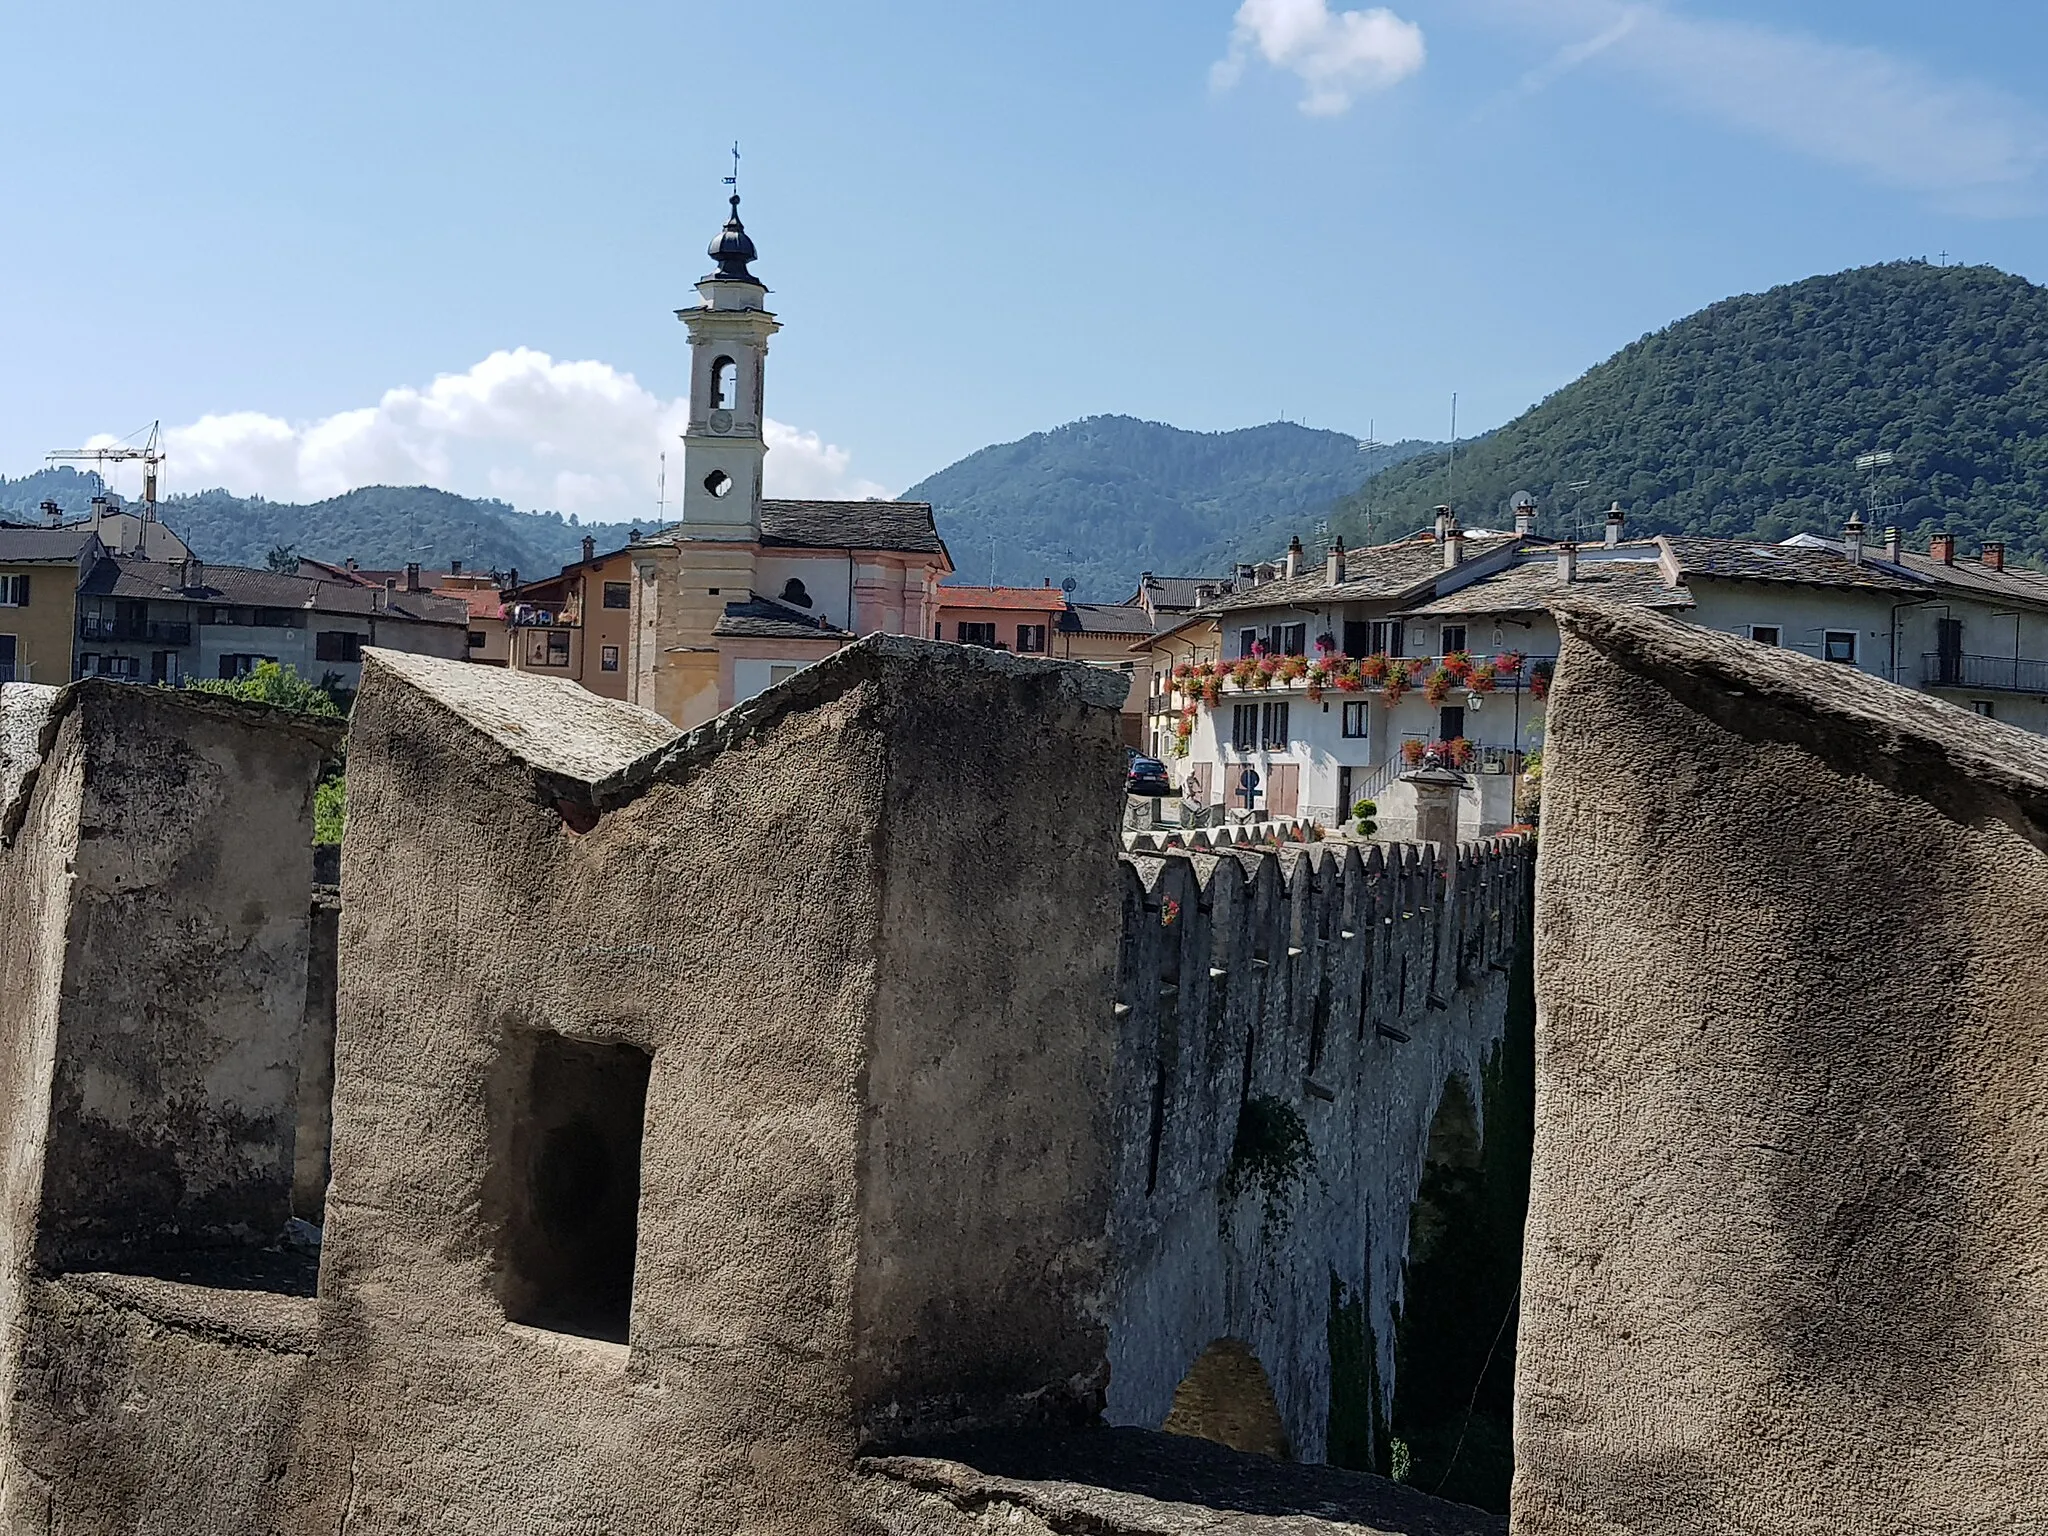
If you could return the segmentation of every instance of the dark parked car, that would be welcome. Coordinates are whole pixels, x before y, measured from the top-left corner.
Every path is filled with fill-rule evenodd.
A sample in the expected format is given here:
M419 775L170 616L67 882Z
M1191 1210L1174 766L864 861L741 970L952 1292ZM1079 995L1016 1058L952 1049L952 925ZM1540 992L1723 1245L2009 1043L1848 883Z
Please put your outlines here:
M1158 760L1132 752L1128 758L1127 791L1131 795L1162 796L1174 793L1164 764Z

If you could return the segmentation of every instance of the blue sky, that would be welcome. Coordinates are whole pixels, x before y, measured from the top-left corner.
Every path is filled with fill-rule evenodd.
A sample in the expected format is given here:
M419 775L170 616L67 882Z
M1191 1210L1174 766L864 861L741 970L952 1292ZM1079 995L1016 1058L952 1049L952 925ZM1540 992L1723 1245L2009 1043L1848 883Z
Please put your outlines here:
M1942 253L2048 280L2048 8L2000 3L1766 5L1760 0L1407 0L1387 11L1315 0L1047 0L1028 6L587 0L580 4L137 5L5 3L0 28L9 88L0 142L0 473L27 472L46 450L159 419L176 429L168 483L304 497L374 480L427 481L598 517L652 510L656 457L685 377L681 306L721 215L726 145L742 141L744 209L785 327L770 358L771 493L895 491L973 449L1094 412L1126 412L1208 430L1286 417L1384 438L1445 435L1453 390L1465 430L1497 425L1634 338L1720 297L1863 262Z

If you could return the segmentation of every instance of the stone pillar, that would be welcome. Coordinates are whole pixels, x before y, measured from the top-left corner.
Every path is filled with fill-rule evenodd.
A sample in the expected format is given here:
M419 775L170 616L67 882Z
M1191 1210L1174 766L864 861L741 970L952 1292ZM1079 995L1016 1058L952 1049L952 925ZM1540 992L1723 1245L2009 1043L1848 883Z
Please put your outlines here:
M1402 779L1413 787L1416 804L1416 841L1439 844L1446 856L1454 856L1458 840L1459 796L1470 785L1464 775L1454 770L1435 767L1425 767L1403 775Z

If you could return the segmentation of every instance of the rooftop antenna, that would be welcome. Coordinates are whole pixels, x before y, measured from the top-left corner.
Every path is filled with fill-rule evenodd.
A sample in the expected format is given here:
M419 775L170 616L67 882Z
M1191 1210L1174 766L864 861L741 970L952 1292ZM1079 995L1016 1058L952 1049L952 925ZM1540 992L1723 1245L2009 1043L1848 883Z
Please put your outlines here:
M1573 506L1574 544L1584 544L1581 516L1582 512L1582 500L1575 499ZM1592 484L1591 480L1578 480L1567 484L1562 488L1568 492L1583 493L1590 489Z
M1895 501L1881 506L1879 502L1879 472L1896 464L1897 454L1889 449L1861 454L1854 461L1854 468L1869 475L1866 487L1866 503L1868 508L1870 526L1874 529L1878 526L1880 514L1896 514L1903 509L1904 501Z
M664 450L659 456L659 463L657 481L657 530L665 523L665 467L666 455Z
M1373 480L1379 470L1368 470L1368 477L1365 483L1365 504L1364 511L1366 544L1374 542ZM1364 457L1383 450L1388 446L1376 438L1376 420L1369 418L1368 431L1365 438L1358 443L1358 451Z
M1457 411L1458 395L1454 391L1451 398L1451 439L1446 478L1446 505L1454 509L1455 470L1456 452L1458 439L1457 426ZM1455 510L1451 513L1455 520Z

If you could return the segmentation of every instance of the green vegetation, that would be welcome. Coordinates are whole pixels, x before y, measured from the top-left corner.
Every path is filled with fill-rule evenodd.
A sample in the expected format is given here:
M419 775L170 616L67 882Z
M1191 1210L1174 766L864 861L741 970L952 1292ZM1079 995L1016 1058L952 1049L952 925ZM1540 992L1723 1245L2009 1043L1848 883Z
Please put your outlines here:
M1270 1234L1283 1229L1286 1218L1285 1202L1291 1189L1315 1168L1316 1155L1306 1127L1298 1112L1282 1099L1260 1095L1250 1098L1241 1106L1231 1155L1222 1186L1226 1211L1247 1190L1257 1190L1262 1198L1262 1227Z
M1351 809L1357 835L1362 838L1370 838L1376 835L1377 829L1376 819L1378 810L1376 801L1368 798L1358 800Z
M1140 571L1182 575L1226 573L1232 559L1269 559L1295 531L1306 535L1331 503L1371 471L1433 446L1406 442L1363 455L1355 438L1282 422L1222 433L1197 433L1123 416L1097 416L972 454L903 493L907 499L931 501L963 582L1000 582L1030 585L1074 577L1082 597L1116 602L1132 594Z
M293 667L265 661L244 677L230 680L201 680L185 685L191 689L268 705L302 715L335 720L346 718L347 699L326 680L316 684L301 678ZM314 800L315 846L339 845L342 839L345 796L345 758L331 763L316 787Z
M1527 1213L1534 1128L1534 995L1531 963L1525 949L1510 973L1505 1037L1486 1066L1481 1087L1482 1122L1462 1081L1452 1080L1431 1131L1429 1155L1413 1211L1403 1307L1396 1321L1396 1371L1386 1473L1442 1496L1504 1514L1512 1475L1513 1393L1522 1238ZM1412 1461L1407 1477L1397 1469L1403 1449Z
M1682 532L1779 540L1799 531L1835 533L1852 509L1865 508L1871 473L1854 467L1859 454L1890 449L1897 460L1876 472L1879 503L1903 503L1878 522L1896 522L1913 548L1943 526L1958 532L1967 550L1984 538L2004 539L2012 557L2048 562L2048 288L1993 269L1901 262L1820 277L1722 302L1636 342L1509 424L1457 451L1454 499L1467 526L1508 527L1507 499L1525 489L1539 500L1539 532L1600 538L1604 509L1617 498L1628 512L1630 533ZM1438 450L1389 469L1370 484L1377 538L1422 528L1446 495L1446 455ZM1352 539L1364 534L1365 492L1340 502L1332 527Z

